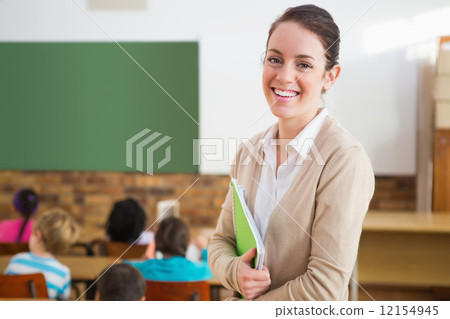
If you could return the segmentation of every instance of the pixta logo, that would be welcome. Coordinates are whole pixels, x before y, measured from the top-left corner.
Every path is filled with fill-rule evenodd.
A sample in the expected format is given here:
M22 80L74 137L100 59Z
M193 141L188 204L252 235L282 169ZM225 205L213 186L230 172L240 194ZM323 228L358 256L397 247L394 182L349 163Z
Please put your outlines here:
M146 128L126 141L126 166L132 168L133 168L133 155L135 152L135 169L144 173L144 156L147 159L146 164L145 172L150 175L153 175L154 160L154 152L168 142L173 137L165 136L160 137L162 134L158 132L153 132L149 129ZM165 157L157 163L157 169L159 169L171 161L171 147L169 144L165 149Z

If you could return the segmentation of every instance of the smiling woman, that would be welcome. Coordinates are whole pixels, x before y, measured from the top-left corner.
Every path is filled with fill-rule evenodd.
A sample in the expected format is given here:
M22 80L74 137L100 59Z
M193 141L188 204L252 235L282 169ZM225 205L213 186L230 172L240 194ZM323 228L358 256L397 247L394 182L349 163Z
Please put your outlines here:
M278 123L252 138L250 143L238 150L230 176L244 186L248 206L252 212L259 231L264 241L265 251L264 268L256 271L251 266L255 253L254 248L237 257L232 208L232 191L230 190L223 204L216 231L211 240L208 259L213 273L225 286L248 299L263 300L346 300L348 296L348 285L355 262L364 217L374 190L374 176L369 158L359 142L337 123L324 108L319 108L320 95L331 88L340 74L339 55L339 29L328 12L313 5L305 5L288 9L270 28L265 57L262 83L265 96L272 113L278 118ZM259 156L264 159L263 164L258 161Z

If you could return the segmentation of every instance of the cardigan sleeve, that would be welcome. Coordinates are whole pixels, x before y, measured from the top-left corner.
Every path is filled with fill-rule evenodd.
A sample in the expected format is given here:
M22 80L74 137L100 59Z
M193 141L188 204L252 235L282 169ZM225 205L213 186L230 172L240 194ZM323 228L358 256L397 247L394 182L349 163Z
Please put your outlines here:
M311 233L311 251L306 272L281 286L260 296L255 300L348 300L348 285L356 259L362 227L363 220L374 191L374 175L368 156L360 146L353 146L342 150L335 154L325 165L318 183L315 198L316 207Z
M208 262L213 274L226 288L240 292L237 280L237 266L239 260L236 251L236 244L233 218L232 211L232 190L230 185L228 192L220 214L215 232L212 236L208 248ZM236 165L232 165L230 172L230 177L235 178L236 176ZM238 163L237 158L234 163Z

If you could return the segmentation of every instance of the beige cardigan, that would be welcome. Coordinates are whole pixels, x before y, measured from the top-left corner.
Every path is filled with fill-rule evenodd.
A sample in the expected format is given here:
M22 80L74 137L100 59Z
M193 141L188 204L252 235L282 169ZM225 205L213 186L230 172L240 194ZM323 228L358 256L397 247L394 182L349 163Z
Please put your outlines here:
M271 278L270 290L254 300L348 300L348 284L356 259L363 220L374 191L374 175L369 158L358 141L354 138L331 117L327 116L317 137L315 143L293 183L271 215L264 242L266 254L264 264L269 270ZM208 259L213 274L226 287L240 293L237 281L237 269L238 259L235 246L235 234L232 211L232 194L230 189L225 199L215 232L208 247ZM267 130L252 138L245 147L241 146L237 153L230 175L238 181L246 190L246 200L252 212L261 170L260 164L264 153L260 139L265 136Z

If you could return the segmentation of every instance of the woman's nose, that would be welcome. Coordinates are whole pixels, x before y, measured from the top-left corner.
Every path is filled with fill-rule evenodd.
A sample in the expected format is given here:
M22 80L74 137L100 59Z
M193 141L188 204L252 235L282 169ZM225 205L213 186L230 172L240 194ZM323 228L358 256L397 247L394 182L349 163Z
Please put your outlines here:
M295 81L296 81L296 72L295 67L289 65L289 64L285 64L279 69L276 79L282 83L291 83Z

